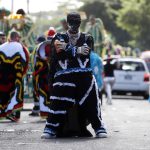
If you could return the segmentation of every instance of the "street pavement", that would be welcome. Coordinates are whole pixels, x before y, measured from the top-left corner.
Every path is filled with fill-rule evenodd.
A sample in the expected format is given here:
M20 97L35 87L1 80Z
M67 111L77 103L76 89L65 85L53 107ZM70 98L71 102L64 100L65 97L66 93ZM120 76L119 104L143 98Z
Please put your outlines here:
M42 132L45 125L45 120L43 120L38 117L29 117L28 114L32 111L28 111L32 108L33 104L27 103L25 105L24 110L21 115L21 120L17 123L13 123L7 120L0 121L0 150L59 150L150 150L150 104L148 101L140 99L133 99L133 97L125 98L120 97L116 97L113 101L113 105L107 105L104 100L102 108L102 112L103 120L107 128L108 134L108 138L103 139L91 138L61 138L46 140L41 139L40 136ZM94 136L94 133L90 125L88 128Z

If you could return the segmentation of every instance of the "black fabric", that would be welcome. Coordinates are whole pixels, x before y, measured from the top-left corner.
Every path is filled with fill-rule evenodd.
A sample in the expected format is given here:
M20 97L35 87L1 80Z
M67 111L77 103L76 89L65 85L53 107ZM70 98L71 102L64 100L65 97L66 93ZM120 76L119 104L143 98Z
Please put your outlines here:
M104 65L104 71L105 77L114 77L114 68L115 68L113 64L109 63L106 63L106 65Z
M63 34L60 34L60 33L56 35L55 39L53 39L52 44L52 52L53 50L50 60L51 67L50 69L51 71L52 69L51 74L55 74L52 72L56 72L62 70L62 69L59 64L58 61L61 60L65 60L69 58L68 67L67 66L68 70L70 68L75 68L80 67L78 61L77 62L77 57L79 57L79 55L76 54L76 57L72 56L72 51L68 49L67 51L63 51L59 53L56 53L54 46L54 42L56 39L61 40L59 39L63 39L65 43L68 43L69 41L69 35L68 37L67 33ZM90 50L93 50L93 44L94 44L92 36L88 35L90 34L81 33L81 34L78 40L77 39L77 44L74 46L78 47L82 46L85 42L90 48ZM85 62L86 58L89 58L89 55L85 56L81 55L83 56L80 56L80 59ZM88 62L86 67L90 67L90 61Z
M79 56L77 53L74 57L72 54L72 50L63 51L57 54L54 46L54 42L57 38L57 40L63 39L65 43L69 43L69 37L66 32L65 34L57 34L53 40L52 43L52 52L53 50L50 60L50 74L51 80L50 78L51 83L50 84L52 88L51 96L50 101L50 110L55 111L66 111L67 113L65 114L54 114L50 112L47 119L47 123L45 128L47 129L47 128L51 129L57 133L63 129L64 125L68 118L68 113L73 108L75 104L77 105L79 110L77 114L76 113L77 116L79 112L79 125L81 129L85 131L86 129L86 121L87 117L88 119L92 125L93 129L96 130L101 127L101 116L99 108L98 100L97 96L98 92L96 93L95 85L94 84L92 88L91 85L93 78L92 73L91 71L85 72L75 72L67 74L61 74L54 78L54 74L58 71L66 71L61 68L61 67L59 63L59 60L64 61L64 60L68 60L68 64L67 69L76 68L80 68L79 61L78 63L77 58L80 58L83 63L84 63L86 59L89 59L89 61L86 66L85 68L90 68L90 56L89 55L85 56ZM86 43L90 48L90 50L93 50L93 37L87 34L83 33L81 33L79 38L76 43L75 47L79 47ZM60 83L68 82L66 83L72 83L76 86L75 87L69 86L71 87L63 86L53 86L51 85L59 82ZM79 103L81 99L85 96L86 93L88 95L85 100L82 106L79 106ZM75 100L75 103L73 101L61 100L62 97L66 97L70 99ZM59 123L61 124L57 127L49 124L55 124ZM90 94L86 92L91 88L91 90ZM58 98L61 97L60 99Z
M50 57L49 62L50 66L48 67L50 67L49 72L49 85L51 90L52 86L51 83L55 82L54 81L54 76L56 72L62 70L62 69L59 64L58 61L60 60L64 61L63 60L69 59L68 66L68 68L74 68L79 67L79 64L76 58L78 57L78 55L75 57L72 56L72 52L71 50L66 52L67 51L63 51L58 54L56 53L54 45L54 41L57 39L58 40L63 39L65 43L68 43L69 41L69 35L68 37L67 33L62 34L58 33L52 41L51 46L52 51ZM81 34L77 42L76 46L79 47L83 45L85 42L90 48L90 50L93 50L94 45L94 41L92 36L88 34L84 33L81 33ZM86 58L89 58L89 54L88 56L82 56L80 57L83 62ZM90 67L90 60L87 65L87 67Z
M71 98L76 100L76 104L78 104L82 97L83 97L90 87L93 77L91 74L92 73L73 73L73 74L65 75L65 79L69 79L68 80L69 83L73 81L74 80L75 85L76 83L76 88L72 88L70 87L67 92L67 90L63 90L64 87L60 86L56 87L53 88L52 96L65 97ZM97 100L97 96L95 86L94 84L90 93L83 104L79 107L81 116L80 117L80 124L85 124L85 120L82 118L88 118L88 119L92 125L93 129L98 129L101 125L101 114L99 114L100 110L99 109L99 105ZM71 108L73 108L74 104L73 102L65 101L58 99L52 100L51 98L50 109L51 109L55 111L65 111L66 109L67 113L70 109ZM46 125L46 128L50 128L56 131L58 131L64 124L67 118L67 114L55 114L49 113L49 115L47 121L47 122L55 124L57 123L61 123L59 127L55 127L50 125ZM55 79L56 83L58 81L64 82L62 79L61 75L59 78L58 76L56 81ZM85 77L86 75L86 79Z

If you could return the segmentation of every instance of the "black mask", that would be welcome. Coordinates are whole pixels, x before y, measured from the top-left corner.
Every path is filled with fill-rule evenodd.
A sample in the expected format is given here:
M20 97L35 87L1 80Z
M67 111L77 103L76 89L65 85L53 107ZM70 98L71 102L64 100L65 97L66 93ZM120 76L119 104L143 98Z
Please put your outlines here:
M69 13L67 16L67 22L69 27L69 31L70 31L75 34L76 33L78 33L81 22L81 18L79 14L75 12L71 12L73 13Z

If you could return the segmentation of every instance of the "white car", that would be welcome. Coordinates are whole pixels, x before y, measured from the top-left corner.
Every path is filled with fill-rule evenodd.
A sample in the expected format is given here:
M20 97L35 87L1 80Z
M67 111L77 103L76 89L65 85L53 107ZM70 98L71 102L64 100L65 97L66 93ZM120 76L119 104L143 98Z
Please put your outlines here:
M149 96L149 72L148 67L145 61L139 58L120 58L115 60L114 59L114 63L116 67L116 68L114 72L115 80L115 82L113 86L113 92L118 92L127 93L129 92L134 94L143 96L146 100Z

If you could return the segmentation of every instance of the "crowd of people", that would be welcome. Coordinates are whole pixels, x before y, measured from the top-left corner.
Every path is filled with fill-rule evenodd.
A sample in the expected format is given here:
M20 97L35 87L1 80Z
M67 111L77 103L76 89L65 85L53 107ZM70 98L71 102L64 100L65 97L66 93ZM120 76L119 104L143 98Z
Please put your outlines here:
M85 137L91 137L92 135L87 129L87 125L91 124L95 132L95 137L100 138L107 138L107 131L102 120L101 110L103 93L104 89L105 89L107 97L107 104L111 105L112 103L111 89L114 82L114 67L110 62L109 58L104 66L101 56L103 46L105 42L104 27L103 23L100 18L95 18L92 14L89 18L89 21L86 25L85 32L80 32L81 17L79 13L75 12L67 13L67 18L60 21L61 26L58 30L51 26L48 30L47 35L38 36L33 45L34 34L33 36L31 22L18 29L16 24L13 24L9 33L9 37L6 42L6 34L0 31L0 119L4 118L17 122L20 118L20 112L23 107L24 97L24 85L32 75L33 94L34 106L29 116L40 116L46 120L46 124L41 138L48 139L56 137L72 136ZM21 14L25 19L25 12L20 8L15 14ZM27 74L27 70L29 63L31 64L30 69L32 68L32 74ZM31 46L33 46L32 52L28 53ZM74 125L69 122L76 122Z

